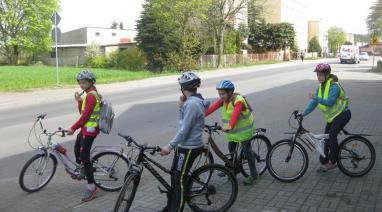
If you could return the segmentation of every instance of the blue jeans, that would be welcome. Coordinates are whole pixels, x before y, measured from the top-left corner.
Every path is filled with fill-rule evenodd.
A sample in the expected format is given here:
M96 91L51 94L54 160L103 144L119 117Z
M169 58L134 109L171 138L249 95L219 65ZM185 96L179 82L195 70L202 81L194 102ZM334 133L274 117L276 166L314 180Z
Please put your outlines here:
M256 158L256 153L252 151L251 144L251 140L247 140L239 143L230 141L229 143L228 141L228 147L230 154L234 155L233 154L236 150L236 146L237 144L241 144L242 150L248 162L249 167L251 176L256 177L258 174L256 168L255 162Z

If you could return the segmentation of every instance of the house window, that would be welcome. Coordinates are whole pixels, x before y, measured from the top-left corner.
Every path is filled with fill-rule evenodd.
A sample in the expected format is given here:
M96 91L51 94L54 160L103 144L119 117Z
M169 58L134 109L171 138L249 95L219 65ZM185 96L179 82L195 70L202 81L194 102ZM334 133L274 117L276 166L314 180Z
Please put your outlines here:
M96 36L100 36L100 32L96 32L95 34Z
M117 34L116 33L112 33L112 35L114 38Z

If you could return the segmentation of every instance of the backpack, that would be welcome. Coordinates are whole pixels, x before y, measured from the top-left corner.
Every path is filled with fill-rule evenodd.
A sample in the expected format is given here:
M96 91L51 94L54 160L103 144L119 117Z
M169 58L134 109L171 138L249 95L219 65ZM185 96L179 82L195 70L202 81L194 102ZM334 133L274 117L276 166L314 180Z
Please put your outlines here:
M115 116L114 110L111 104L108 100L102 100L101 105L100 117L99 121L99 125L100 131L106 134L109 134L112 128L113 124L113 120Z
M100 102L100 118L98 124L99 124L99 128L101 132L106 134L110 134L113 124L113 120L115 116L114 110L110 102L107 100L103 98L97 93L95 96L97 97Z
M245 101L248 106L248 109L250 113L253 113L253 110L246 98L245 96L241 95L242 97L243 97ZM234 107L237 95L240 95L239 93L234 93L234 98L232 99L232 103L231 101L233 107Z

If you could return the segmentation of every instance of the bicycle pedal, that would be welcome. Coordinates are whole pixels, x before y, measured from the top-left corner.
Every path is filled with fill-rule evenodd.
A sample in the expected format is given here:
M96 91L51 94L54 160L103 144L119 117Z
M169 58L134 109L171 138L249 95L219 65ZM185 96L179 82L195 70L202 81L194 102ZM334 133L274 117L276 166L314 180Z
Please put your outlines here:
M165 194L163 193L167 194L169 192L160 188L162 187L158 186L158 189L161 194Z

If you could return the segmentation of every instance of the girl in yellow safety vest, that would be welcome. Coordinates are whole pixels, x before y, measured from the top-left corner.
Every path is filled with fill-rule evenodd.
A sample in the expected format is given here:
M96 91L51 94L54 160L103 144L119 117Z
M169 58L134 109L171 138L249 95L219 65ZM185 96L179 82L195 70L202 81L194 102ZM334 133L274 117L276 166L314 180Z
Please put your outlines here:
M77 170L76 175L71 177L78 180L81 176L81 171L84 171L88 182L86 189L83 195L82 201L86 202L91 200L95 198L96 194L99 190L94 183L94 178L92 164L90 158L90 151L94 140L99 133L99 128L98 123L100 116L100 104L101 100L99 95L94 85L96 81L95 75L89 70L85 70L78 73L77 80L79 85L85 94L84 100L78 92L75 93L75 99L78 103L79 111L81 115L77 122L68 129L68 135L72 135L76 130L81 128L81 130L77 137L74 150L75 152L76 162L83 165L83 168Z
M250 170L251 175L245 178L243 182L246 185L252 185L258 177L258 174L256 169L255 162L256 154L252 151L251 144L251 140L253 136L254 128L254 118L250 107L244 97L240 95L234 93L235 87L231 81L227 80L223 80L218 84L216 88L220 97L208 110L206 113L206 117L212 113L221 107L222 107L222 121L224 125L222 130L227 133L226 138L228 142L228 147L230 154L234 153L237 144L241 144L245 155L247 159Z
M311 100L305 109L303 115L306 116L312 112L317 106L321 109L327 122L325 130L325 134L329 134L329 140L325 144L324 151L327 157L320 156L320 161L322 165L318 170L320 172L326 172L336 167L338 152L338 144L337 137L339 132L344 128L351 118L351 113L348 107L348 98L345 94L345 91L339 83L336 75L331 74L331 68L329 64L321 63L316 66L315 71L317 74L317 78L320 83L315 94L310 93L309 96Z

